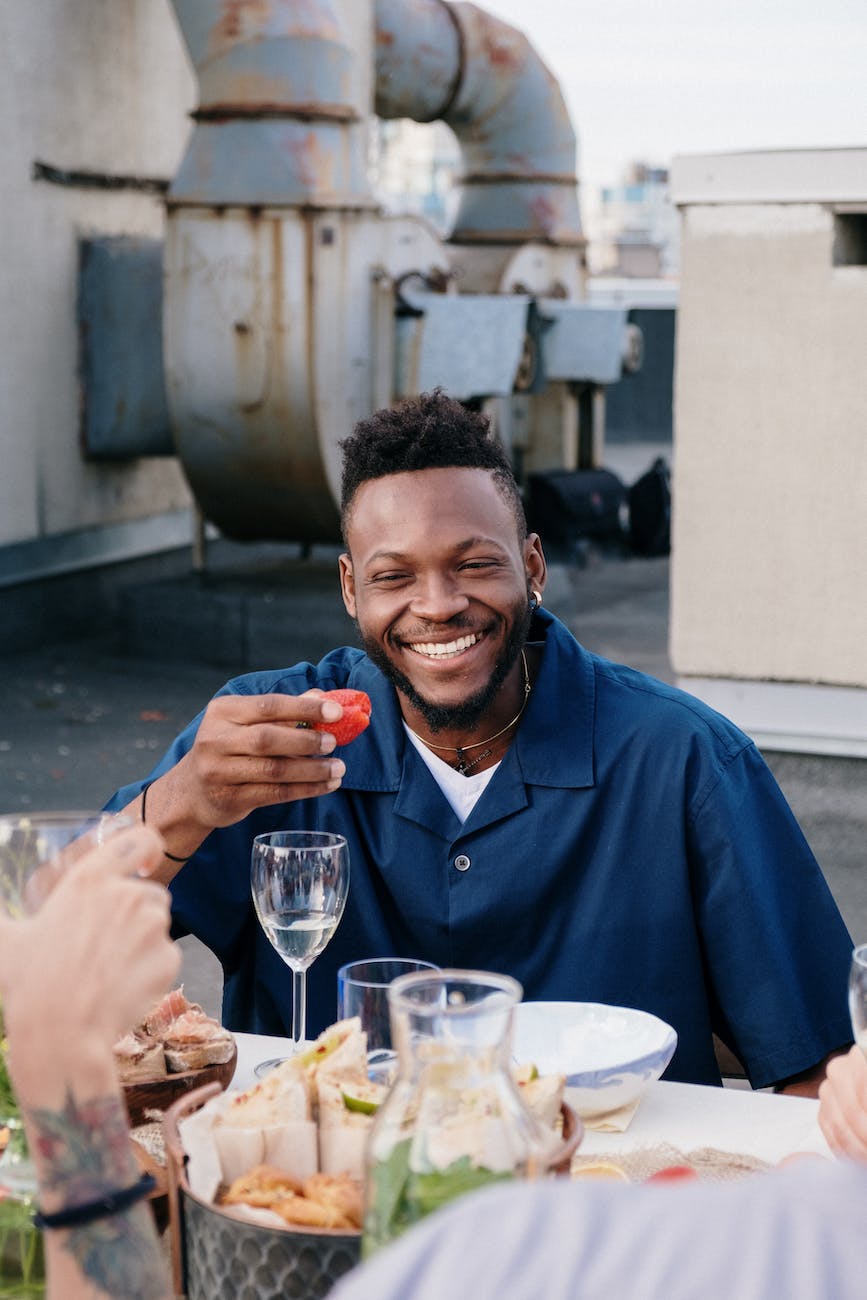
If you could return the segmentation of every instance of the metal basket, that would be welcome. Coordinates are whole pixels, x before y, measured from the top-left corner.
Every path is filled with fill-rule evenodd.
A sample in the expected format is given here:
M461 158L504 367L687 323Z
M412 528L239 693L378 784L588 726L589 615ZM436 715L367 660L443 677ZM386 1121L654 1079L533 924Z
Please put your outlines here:
M361 1233L322 1229L272 1228L244 1222L191 1193L186 1172L186 1160L178 1130L179 1121L199 1108L221 1089L214 1083L182 1097L165 1113L164 1124L169 1192L170 1236L175 1292L192 1300L313 1300L326 1296L334 1284L360 1260Z
M339 1278L360 1261L361 1233L323 1229L273 1228L244 1222L196 1196L189 1188L185 1155L178 1130L179 1121L195 1111L222 1089L216 1082L181 1097L165 1114L164 1127L168 1177L169 1225L175 1293L192 1300L318 1300L327 1294ZM567 1105L562 1106L562 1140L552 1160L549 1172L568 1177L571 1157L583 1138L583 1123Z

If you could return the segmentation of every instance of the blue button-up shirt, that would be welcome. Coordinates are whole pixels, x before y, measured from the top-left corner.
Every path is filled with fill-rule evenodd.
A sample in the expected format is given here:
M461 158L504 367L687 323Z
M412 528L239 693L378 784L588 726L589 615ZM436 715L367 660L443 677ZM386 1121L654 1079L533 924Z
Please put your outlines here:
M390 955L421 957L443 966L500 971L518 978L528 999L593 1001L644 1008L676 1027L679 1045L665 1077L694 1082L719 1082L711 1030L730 1042L758 1088L803 1070L852 1038L845 999L851 941L815 860L770 772L748 736L688 694L586 652L559 621L544 611L535 617L530 637L543 647L541 667L515 739L469 817L461 824L403 730L395 691L360 649L341 648L318 663L238 677L220 693L254 694L352 687L370 694L373 720L365 732L339 753L347 766L340 790L327 796L258 810L234 826L213 832L171 885L176 933L194 933L219 956L225 973L224 1020L233 1029L283 1034L291 1028L291 976L256 922L249 893L250 847L254 835L276 828L324 829L345 834L350 846L351 884L345 914L330 944L308 972L308 1035L318 1032L336 1016L336 970L347 960ZM151 776L167 771L192 745L198 718L179 737ZM139 792L140 784L118 792L112 806L121 807Z

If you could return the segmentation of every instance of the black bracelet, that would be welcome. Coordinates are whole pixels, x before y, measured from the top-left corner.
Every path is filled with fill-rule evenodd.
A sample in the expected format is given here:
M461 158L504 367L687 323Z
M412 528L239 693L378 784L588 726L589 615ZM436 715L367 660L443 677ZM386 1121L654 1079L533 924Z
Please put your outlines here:
M110 1192L92 1201L51 1212L36 1211L31 1218L34 1224L39 1230L81 1227L100 1219L120 1213L151 1194L156 1185L154 1178L145 1172L135 1185Z
M142 788L141 795L142 799L141 808L141 818L142 824L146 824L146 811L147 793L154 781L147 781ZM163 850L163 856L168 859L174 862L182 865L189 861L189 857L179 857Z

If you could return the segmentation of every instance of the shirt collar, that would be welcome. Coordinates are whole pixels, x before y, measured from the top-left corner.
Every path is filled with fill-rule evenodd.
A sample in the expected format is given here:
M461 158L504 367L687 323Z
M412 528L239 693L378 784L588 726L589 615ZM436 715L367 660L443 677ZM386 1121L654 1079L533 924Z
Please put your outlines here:
M544 609L534 615L529 643L541 646L543 659L511 752L516 755L524 782L558 788L592 787L594 781L593 736L595 713L595 677L592 658L559 620ZM400 789L404 749L409 743L404 733L396 692L378 668L364 655L354 665L346 686L366 691L371 699L372 722L369 728L339 754L346 765L342 788L381 792Z
M591 787L594 783L594 763L593 742L595 720L596 684L592 658L557 618L544 609L535 614L528 643L542 645L541 665L513 747L526 783L559 788Z

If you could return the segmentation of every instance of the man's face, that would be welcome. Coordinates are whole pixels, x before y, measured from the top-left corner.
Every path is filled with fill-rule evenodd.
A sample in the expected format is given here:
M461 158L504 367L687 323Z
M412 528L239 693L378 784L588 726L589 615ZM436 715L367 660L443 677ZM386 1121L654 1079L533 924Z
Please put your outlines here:
M466 468L440 468L392 475L364 483L355 496L347 523L349 554L340 558L342 593L349 614L357 620L367 652L432 728L471 727L480 720L515 663L527 635L529 589L544 587L545 563L536 535L521 542L515 516L487 470Z

